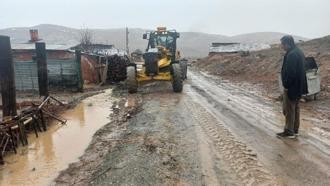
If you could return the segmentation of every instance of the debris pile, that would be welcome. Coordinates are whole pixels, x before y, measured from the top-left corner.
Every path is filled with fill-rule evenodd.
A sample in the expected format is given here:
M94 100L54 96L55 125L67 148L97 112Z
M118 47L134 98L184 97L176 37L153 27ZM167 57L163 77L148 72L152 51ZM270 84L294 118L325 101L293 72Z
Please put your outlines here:
M44 101L39 104L32 103L32 106L26 108L22 110L17 116L13 117L5 117L0 123L0 163L4 164L3 157L6 151L17 153L16 150L20 142L23 146L28 145L28 138L27 133L32 132L38 137L38 132L47 131L47 120L51 118L56 120L65 125L66 120L55 114L59 108L65 105L62 102L51 96L48 96Z
M110 82L117 82L122 81L126 79L126 68L127 66L130 62L129 58L126 55L122 56L117 55L107 56L108 63L107 80Z

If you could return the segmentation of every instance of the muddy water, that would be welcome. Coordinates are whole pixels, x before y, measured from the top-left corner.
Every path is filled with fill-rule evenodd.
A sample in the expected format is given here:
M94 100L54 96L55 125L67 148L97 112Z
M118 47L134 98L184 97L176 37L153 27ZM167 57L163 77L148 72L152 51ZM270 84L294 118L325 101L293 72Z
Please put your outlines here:
M101 127L109 122L109 117L111 105L110 96L112 90L107 90L106 92L86 99L76 106L74 109L66 111L63 115L63 117L69 120L66 125L62 125L55 122L51 123L47 132L39 133L40 134L38 138L31 134L29 137L29 145L26 147L20 147L18 150L18 154L12 154L5 157L6 164L0 167L0 186L15 185L48 185L53 184L52 180L57 176L59 172L67 167L69 163L77 161L79 156L81 156L91 140L94 133Z

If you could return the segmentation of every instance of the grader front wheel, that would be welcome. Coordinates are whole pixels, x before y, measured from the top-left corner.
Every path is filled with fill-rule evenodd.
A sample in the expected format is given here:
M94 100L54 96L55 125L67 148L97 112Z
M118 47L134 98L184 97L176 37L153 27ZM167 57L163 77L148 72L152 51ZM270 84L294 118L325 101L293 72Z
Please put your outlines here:
M126 83L128 90L129 93L135 93L137 92L138 84L136 77L136 70L134 66L128 66L126 70L127 70L127 76Z
M182 73L182 79L185 80L187 79L187 67L188 65L186 60L181 60L180 62L180 66Z
M173 91L176 92L182 92L183 88L183 81L182 74L183 76L182 71L180 65L180 64L175 63L177 64L172 64L172 83Z

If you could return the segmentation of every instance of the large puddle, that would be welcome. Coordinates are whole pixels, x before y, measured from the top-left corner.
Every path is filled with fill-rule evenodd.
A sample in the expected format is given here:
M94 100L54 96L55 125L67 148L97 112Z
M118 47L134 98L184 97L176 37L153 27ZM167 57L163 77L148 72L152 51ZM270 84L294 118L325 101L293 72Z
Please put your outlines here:
M11 185L51 185L53 180L58 175L60 171L66 168L69 164L78 160L92 139L93 134L101 127L109 122L109 116L111 112L111 105L112 103L110 99L111 94L111 90L107 90L106 92L86 99L84 100L73 109L66 111L63 115L63 117L69 120L65 126L57 123L52 123L46 132L39 133L39 137L37 139L32 132L29 136L29 146L18 148L18 154L5 155L5 165L0 167L0 185L6 186Z

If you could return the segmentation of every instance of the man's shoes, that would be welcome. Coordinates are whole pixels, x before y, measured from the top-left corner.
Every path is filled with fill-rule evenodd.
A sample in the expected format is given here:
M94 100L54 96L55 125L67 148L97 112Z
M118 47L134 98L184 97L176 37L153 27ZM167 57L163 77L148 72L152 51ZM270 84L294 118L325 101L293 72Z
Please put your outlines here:
M295 134L288 131L285 131L283 132L275 134L278 136L276 137L283 138L288 138L292 139L296 138L296 135Z
M286 132L280 132L282 133L277 133L276 136L279 137L285 137L286 136Z

